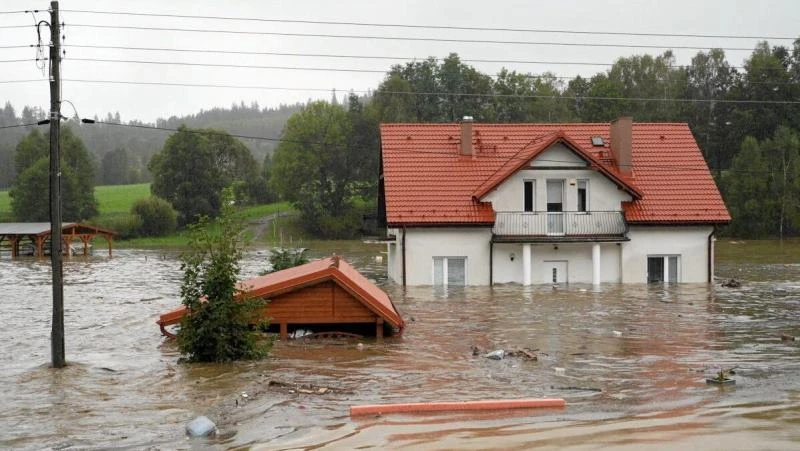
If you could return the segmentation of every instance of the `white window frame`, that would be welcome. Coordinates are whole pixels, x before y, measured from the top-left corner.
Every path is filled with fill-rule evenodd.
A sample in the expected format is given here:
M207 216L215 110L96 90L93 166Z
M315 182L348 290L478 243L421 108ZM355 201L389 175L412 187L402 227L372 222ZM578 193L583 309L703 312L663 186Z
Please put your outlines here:
M681 263L681 254L648 254L646 258L646 283L650 283L649 264L649 258L663 258L663 283L667 284L670 283L681 283L682 278ZM669 280L669 268L670 270L669 262L671 258L676 258L676 270L675 272L677 280Z
M468 258L465 256L433 256L432 259L431 276L432 286L439 286L435 284L436 278L436 259L442 259L442 286L447 287L448 285L448 260L453 259L460 259L464 261L464 286L468 286Z

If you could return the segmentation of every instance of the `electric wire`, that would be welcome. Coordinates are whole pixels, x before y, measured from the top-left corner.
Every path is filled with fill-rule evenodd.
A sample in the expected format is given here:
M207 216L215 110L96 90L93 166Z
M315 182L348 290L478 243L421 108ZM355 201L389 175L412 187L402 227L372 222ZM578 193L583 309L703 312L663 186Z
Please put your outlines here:
M793 40L797 37L771 36L731 35L696 34L692 33L681 34L673 33L601 31L553 29L461 26L442 25L399 24L349 21L323 21L292 19L273 19L246 17L218 16L191 15L177 14L110 11L68 9L61 11L86 14L115 15L151 17L214 20L251 21L255 22L349 26L394 28L411 29L426 29L472 31L540 33L625 36L646 37L714 38L719 39L748 39L771 40Z
M302 37L348 39L388 40L399 41L460 43L483 44L560 46L583 47L630 48L673 49L704 50L714 48L731 51L752 51L752 48L701 46L629 44L577 43L542 41L528 41L444 38L424 37L338 34L259 31L229 30L198 28L157 27L89 24L70 24L71 27L80 28L113 29L125 30L178 32L195 33L208 33L267 36Z

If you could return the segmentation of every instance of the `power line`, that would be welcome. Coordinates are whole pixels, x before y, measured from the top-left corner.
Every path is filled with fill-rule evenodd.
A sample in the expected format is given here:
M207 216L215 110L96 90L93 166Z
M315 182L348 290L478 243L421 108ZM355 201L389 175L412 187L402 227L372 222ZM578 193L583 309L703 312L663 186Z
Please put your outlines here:
M204 67L218 67L239 68L262 69L289 70L320 71L344 72L367 73L385 73L385 70L360 69L340 68L299 67L293 66L272 66L244 65L217 63L197 63L185 62L163 61L125 60L90 58L68 58L69 60L78 61L98 62L121 63L161 65L199 66Z
M642 32L591 31L577 30L495 27L485 27L438 25L401 24L346 21L322 21L291 19L273 19L246 17L218 16L188 15L156 13L145 13L110 11L74 10L62 10L68 12L87 14L116 15L151 17L159 17L212 20L225 20L276 23L306 24L315 25L330 25L414 29L425 29L473 31L540 33L625 36L646 37L714 38L721 39L748 39L771 40L793 40L797 37L769 36L729 35L695 34L689 34Z
M398 56L341 54L313 53L279 52L249 51L229 50L197 49L168 48L164 47L143 47L75 44L69 44L61 47L118 50L149 51L156 51L186 53L201 53L262 56L281 56L327 58L380 60L401 61L409 62L426 60L432 58L438 61L442 61L446 58L432 57L420 57ZM459 57L460 62L477 63L531 64L552 65L569 65L614 67L615 63L575 61L506 60L464 58ZM690 65L666 65L665 67L671 69L681 69L694 67ZM783 67L771 67L761 68L778 71L786 71ZM744 66L729 66L728 69L746 70ZM10 46L7 48L36 47L34 45L26 46Z
M11 29L24 28L35 27L35 25L2 25L1 27L0 25L0 29Z
M201 53L245 55L284 56L355 59L395 60L404 61L422 61L429 58L371 55L322 54L310 53L276 52L250 51L221 50L201 49L189 49L146 47L115 46L95 45L86 45L70 44L63 47L98 49L121 50L177 52L186 53ZM470 59L458 58L462 62L495 63L531 64L572 65L607 66L613 66L613 63L585 62L566 62L519 60ZM434 58L439 62L444 58ZM680 67L678 66L668 66L671 67Z
M0 126L0 129L6 129L22 127L27 127L41 125L43 124L33 123L29 123L27 124L21 124L4 126Z
M407 36L403 37L372 35L356 35L313 33L274 32L262 31L224 30L216 29L194 28L149 27L139 26L106 25L88 24L70 24L71 27L82 28L118 29L129 30L183 32L202 33L218 33L222 34L301 37L313 37L347 39L391 40L402 41L464 43L518 45L539 45L591 47L630 48L677 49L702 50L721 47L707 46L681 46L659 45L631 44L572 43L562 42L527 41L463 39L450 38L414 37ZM732 51L752 51L752 48L740 48L726 47L720 49Z
M786 104L790 105L800 104L800 100L768 100L746 99L692 99L656 97L652 98L638 97L575 96L546 95L528 94L523 95L515 94L483 93L385 91L342 89L334 88L338 91L372 95L374 96L383 95L440 96L463 97L542 99L579 101L583 100L614 101L697 103L742 104L770 104L777 105ZM332 88L292 87L282 87L251 85L235 85L215 84L151 82L112 80L65 79L61 80L66 82L154 86L210 88L269 90L297 91L306 92L312 91L331 92ZM42 79L27 79L23 80L0 80L0 83L22 83L47 81Z
M216 63L201 63L170 61L130 60L99 58L88 58L75 57L67 59L75 61L140 64L161 65L193 66L200 67L217 67L258 69L312 71L348 72L359 73L376 73L387 74L391 72L383 69L328 68L293 66L271 66ZM542 73L537 74L525 73L517 73L520 75L530 78L549 78L570 81L580 77L589 81L593 76L589 76L583 77L579 75L573 76L558 76L554 74ZM797 85L799 82L765 81L747 81L747 84L761 84L773 86L780 85ZM676 86L683 86L679 80L657 80L659 86L667 85ZM496 75L490 75L486 74L486 76L494 79L499 77ZM35 61L33 60L11 60L8 62L19 61Z
M0 63L7 63L26 62L37 61L41 61L41 59L33 59L29 58L27 59L22 59L4 60L0 60ZM43 59L46 60L46 59L47 58Z

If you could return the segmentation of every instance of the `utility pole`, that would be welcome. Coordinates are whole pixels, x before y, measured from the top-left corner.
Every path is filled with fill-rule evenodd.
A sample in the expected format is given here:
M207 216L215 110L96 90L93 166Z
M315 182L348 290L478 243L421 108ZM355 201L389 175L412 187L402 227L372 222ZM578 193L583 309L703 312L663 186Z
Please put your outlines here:
M51 341L52 367L57 368L65 367L64 323L63 286L62 228L61 203L60 135L61 101L60 86L61 82L60 75L60 25L58 1L51 1L51 18L50 22L51 42L49 58L50 62L50 94L51 98L50 119L50 204L51 244L50 249L52 272L53 309Z

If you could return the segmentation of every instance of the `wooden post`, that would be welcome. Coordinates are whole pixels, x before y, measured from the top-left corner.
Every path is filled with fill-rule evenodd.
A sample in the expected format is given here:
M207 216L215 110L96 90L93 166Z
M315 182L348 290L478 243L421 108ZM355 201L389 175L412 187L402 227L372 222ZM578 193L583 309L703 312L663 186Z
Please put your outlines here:
M288 327L287 323L283 322L281 323L280 324L280 336L281 340L287 340L288 338Z
M61 239L62 229L60 180L61 180L59 135L61 114L60 113L61 96L60 89L61 82L60 77L61 40L59 10L59 1L51 1L50 33L51 37L50 56L50 65L51 69L50 86L51 107L50 112L50 195L51 247L52 282L53 304L51 340L52 367L57 368L65 367L64 320L63 291L63 265Z
M378 318L376 321L376 339L380 341L383 337L383 328L384 322L383 318Z

